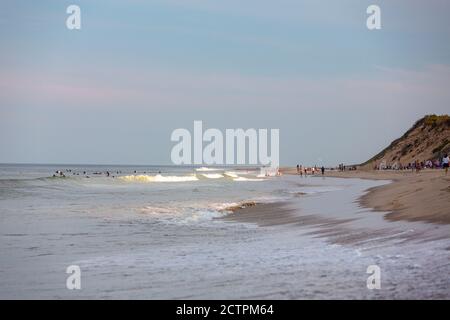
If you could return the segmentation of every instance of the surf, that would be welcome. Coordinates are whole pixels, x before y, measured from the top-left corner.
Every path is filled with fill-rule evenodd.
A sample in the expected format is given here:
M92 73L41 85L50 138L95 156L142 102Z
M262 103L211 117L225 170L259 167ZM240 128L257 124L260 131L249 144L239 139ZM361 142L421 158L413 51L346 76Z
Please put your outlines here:
M197 181L199 180L196 175L180 176L164 176L159 174L154 176L148 175L129 175L120 177L117 179L127 182L138 182L142 183L157 182L188 182Z

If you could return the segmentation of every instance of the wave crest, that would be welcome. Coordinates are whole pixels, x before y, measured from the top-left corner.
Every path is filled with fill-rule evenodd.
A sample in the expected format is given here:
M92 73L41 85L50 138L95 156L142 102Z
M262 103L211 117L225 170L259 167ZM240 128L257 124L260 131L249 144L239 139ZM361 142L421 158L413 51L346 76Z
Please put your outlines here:
M154 176L146 175L131 175L119 177L119 179L128 182L140 182L144 183L153 182L185 182L196 181L200 180L194 175L184 176L163 176L159 174Z

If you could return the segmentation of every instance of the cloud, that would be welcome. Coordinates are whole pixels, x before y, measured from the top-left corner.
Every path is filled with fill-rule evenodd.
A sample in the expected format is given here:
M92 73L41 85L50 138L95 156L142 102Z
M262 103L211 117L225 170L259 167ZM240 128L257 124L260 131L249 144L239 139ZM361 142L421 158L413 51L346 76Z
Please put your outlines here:
M424 104L440 108L447 107L450 100L448 85L450 81L450 67L446 65L431 65L421 70L409 70L378 67L371 74L313 78L303 77L274 77L252 76L230 73L171 72L154 70L143 71L139 70L121 69L82 74L72 77L60 74L10 73L3 73L0 77L2 108L23 106L34 107L54 105L61 107L92 108L116 108L160 110L174 110L187 108L212 110L222 108L238 110L244 108L256 108L268 110L296 110L316 108L323 110L339 108L346 109L370 108L407 110L424 108Z

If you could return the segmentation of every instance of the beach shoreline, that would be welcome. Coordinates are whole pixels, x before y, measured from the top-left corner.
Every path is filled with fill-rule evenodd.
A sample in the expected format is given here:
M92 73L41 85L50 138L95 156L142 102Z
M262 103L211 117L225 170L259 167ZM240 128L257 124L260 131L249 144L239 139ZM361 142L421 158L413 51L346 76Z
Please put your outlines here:
M360 205L377 211L387 212L384 217L388 220L395 221L401 220L412 221L419 221L444 224L450 224L450 175L445 176L444 170L434 169L427 169L417 173L410 170L368 170L340 171L334 170L325 172L325 177L346 178L354 178L374 180L388 180L392 183L368 189L367 192L358 199ZM296 168L286 168L281 171L285 174L296 174Z
M328 299L448 298L448 239L450 225L386 220L383 213L377 213L361 206L357 201L368 189L389 183L383 180L348 179L287 175L259 180L236 181L226 178L189 181L123 181L94 174L92 178L40 179L54 170L53 166L39 167L2 168L0 207L3 213L0 233L2 237L1 247L4 259L0 259L0 298L41 298L126 299L148 297L156 299L307 299ZM68 265L78 265L87 281L83 282L83 289L76 292L65 289L65 270ZM374 292L366 288L367 266L377 264L383 271L383 290ZM168 177L191 176L191 169L159 168ZM134 174L135 167L107 168L111 172L122 170L123 174ZM76 171L101 172L104 167L88 167ZM421 283L412 279L427 279ZM140 168L148 172L154 168Z

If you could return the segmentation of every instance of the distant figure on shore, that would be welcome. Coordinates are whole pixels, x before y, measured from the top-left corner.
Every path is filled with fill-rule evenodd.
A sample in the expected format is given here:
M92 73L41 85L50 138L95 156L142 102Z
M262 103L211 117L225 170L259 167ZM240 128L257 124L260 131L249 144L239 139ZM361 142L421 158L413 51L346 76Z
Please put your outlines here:
M303 176L303 167L304 166L300 165L299 172L301 176L302 178Z
M445 170L445 174L447 175L449 167L449 162L450 160L448 154L445 154L443 159L442 162L443 167Z
M296 167L297 167L297 174L300 174L300 167L298 163Z
M321 168L321 172L323 176L324 175L325 169L323 165Z
M421 165L419 161L417 159L415 162L415 167L416 173L419 173L421 169Z

